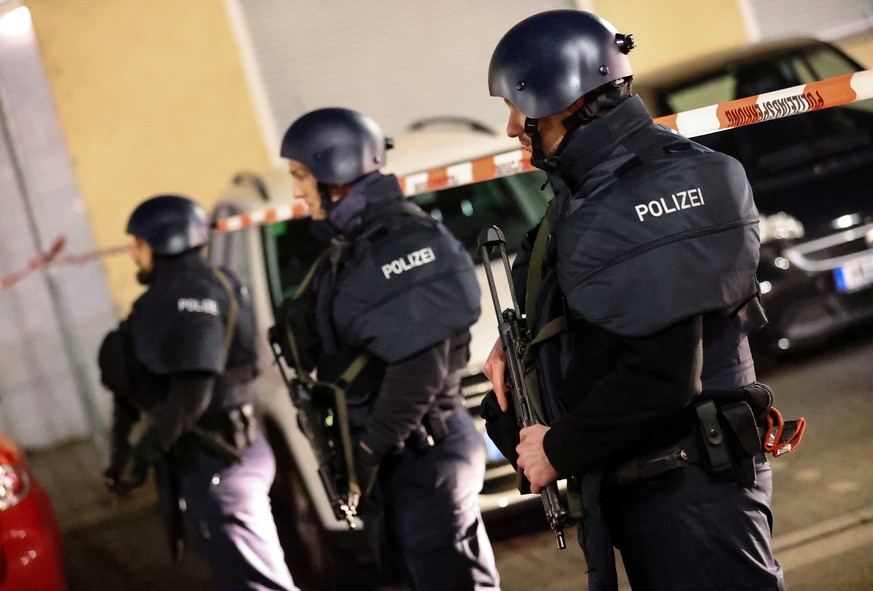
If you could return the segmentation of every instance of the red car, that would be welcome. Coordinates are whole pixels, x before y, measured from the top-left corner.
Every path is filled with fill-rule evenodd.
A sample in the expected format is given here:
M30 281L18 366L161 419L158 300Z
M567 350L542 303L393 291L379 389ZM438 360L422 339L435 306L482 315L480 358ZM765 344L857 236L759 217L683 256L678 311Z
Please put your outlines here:
M31 471L23 454L16 444L0 434L0 591L66 591L68 587L66 582L64 554L62 548L60 531L48 496Z

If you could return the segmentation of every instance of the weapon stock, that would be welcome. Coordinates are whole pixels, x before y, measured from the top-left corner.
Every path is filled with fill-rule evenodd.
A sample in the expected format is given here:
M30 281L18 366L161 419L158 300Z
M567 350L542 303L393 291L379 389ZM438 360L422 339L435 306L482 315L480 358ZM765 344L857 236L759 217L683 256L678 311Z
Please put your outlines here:
M356 528L357 507L360 495L350 489L347 475L349 470L355 468L347 466L343 454L341 435L336 425L336 412L324 404L317 401L312 386L304 383L299 377L289 378L284 367L279 346L271 330L269 339L277 365L289 391L290 398L297 411L297 425L308 441L317 462L319 478L324 489L337 520L347 522L351 530Z
M490 226L482 230L478 238L478 246L483 262L497 318L502 347L506 353L507 369L516 419L519 429L537 424L541 424L531 406L531 402L524 380L524 353L529 341L529 333L518 304L511 276L511 272L503 232L496 226ZM558 490L557 483L553 482L542 488L541 495L548 523L554 534L559 550L566 547L563 531L572 521L570 514L563 505ZM491 267L489 249L497 249L501 257L512 303L512 308L502 309ZM517 485L522 494L530 493L529 484L521 469L517 469Z

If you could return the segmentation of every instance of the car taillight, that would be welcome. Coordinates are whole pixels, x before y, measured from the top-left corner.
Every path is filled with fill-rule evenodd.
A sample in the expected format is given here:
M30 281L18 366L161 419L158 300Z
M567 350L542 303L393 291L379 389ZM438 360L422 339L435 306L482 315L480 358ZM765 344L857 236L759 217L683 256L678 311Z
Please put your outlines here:
M0 466L0 511L6 510L16 505L28 494L30 487L30 483L27 470L24 466L12 464L4 464Z

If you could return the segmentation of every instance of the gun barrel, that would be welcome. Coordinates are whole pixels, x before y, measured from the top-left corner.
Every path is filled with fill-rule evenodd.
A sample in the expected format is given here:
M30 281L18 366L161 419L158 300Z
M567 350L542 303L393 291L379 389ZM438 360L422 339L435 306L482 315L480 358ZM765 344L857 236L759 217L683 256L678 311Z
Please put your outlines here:
M570 517L560 498L556 483L551 483L542 489L541 494L548 522L555 536L557 545L559 549L566 549L566 544L563 532L564 528L570 525Z
M506 353L507 371L512 392L512 398L518 424L520 428L540 424L531 407L530 399L524 381L524 350L528 341L528 335L516 297L502 232L495 225L482 230L479 239L479 248L485 267L487 279L496 313L502 346ZM566 545L563 530L571 524L572 520L559 495L557 484L553 482L542 489L540 493L548 522L554 533L558 549L565 549ZM502 311L490 263L489 248L499 249L513 306ZM519 469L517 473L519 490L524 493L529 492L529 485L523 475L523 471Z

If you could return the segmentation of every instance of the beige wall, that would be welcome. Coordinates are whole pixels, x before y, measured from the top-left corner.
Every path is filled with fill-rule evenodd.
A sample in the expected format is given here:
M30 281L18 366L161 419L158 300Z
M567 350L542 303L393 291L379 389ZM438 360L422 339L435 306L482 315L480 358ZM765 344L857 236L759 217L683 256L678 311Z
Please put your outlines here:
M232 175L242 169L263 170L269 163L222 0L27 0L26 5L30 9L42 56L90 220L100 248L125 242L124 225L131 210L143 199L159 192L180 192L208 206L227 185ZM109 287L121 315L141 290L133 278L134 266L124 255L105 259Z
M592 0L591 7L594 12L613 23L623 33L634 33L638 47L631 55L635 72L638 75L689 57L743 44L748 39L737 0L710 0L702 1L680 0Z
M870 33L866 33L835 43L844 51L858 62L863 67L869 69L873 68L873 38Z

